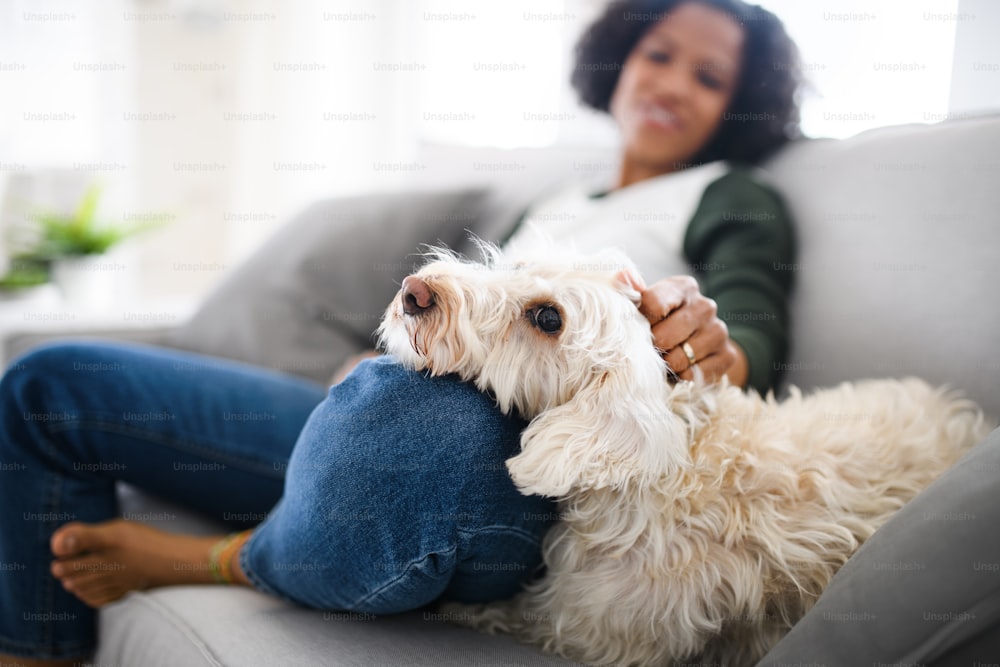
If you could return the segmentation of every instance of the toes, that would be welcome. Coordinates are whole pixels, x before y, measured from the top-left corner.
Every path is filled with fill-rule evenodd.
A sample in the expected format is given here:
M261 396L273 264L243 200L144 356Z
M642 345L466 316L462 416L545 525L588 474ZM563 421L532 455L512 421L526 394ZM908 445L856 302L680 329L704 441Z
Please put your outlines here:
M51 574L63 582L74 582L81 583L85 581L117 579L123 576L126 565L95 556L86 556L86 557L53 561L50 567Z
M125 593L137 587L128 585L121 572L123 568L122 564L96 559L79 559L74 561L57 562L53 564L53 574L60 573L56 575L64 589L91 607L98 607L121 598Z
M60 557L75 554L83 551L81 537L86 525L79 522L71 522L59 527L53 534L50 540L50 548L53 554Z
M60 561L54 562L51 568L52 574L63 582L72 582L79 584L89 581L115 578L114 573L123 569L119 564L101 561L97 563L87 562L80 560L64 562Z
M85 573L95 571L100 561L93 557L84 557L82 558L66 558L54 561L50 564L50 571L53 576L62 579L71 579L78 578Z
M101 550L115 542L120 521L112 520L96 524L86 524L79 522L71 522L59 527L53 534L50 540L50 547L54 555L61 557Z
M53 534L50 540L50 547L54 555L61 557L104 550L118 546L130 536L141 525L119 519L114 519L91 525L79 522L71 522L59 527Z

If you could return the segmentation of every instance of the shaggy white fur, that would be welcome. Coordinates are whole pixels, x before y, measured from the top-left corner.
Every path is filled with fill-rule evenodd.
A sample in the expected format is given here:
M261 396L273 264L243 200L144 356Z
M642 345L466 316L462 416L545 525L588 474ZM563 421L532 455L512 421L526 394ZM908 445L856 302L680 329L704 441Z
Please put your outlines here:
M917 379L847 383L806 396L797 391L781 403L724 384L668 383L668 369L651 342L650 326L634 305L638 295L615 275L629 263L621 255L545 257L514 262L487 247L487 264L468 263L441 251L406 283L387 311L379 333L383 348L414 368L436 374L455 373L495 396L502 411L515 410L531 422L522 435L522 451L506 462L512 478L522 492L559 498L562 520L549 531L544 544L545 575L512 600L479 606L447 605L453 618L484 631L508 633L550 651L584 662L621 665L667 665L680 660L736 665L754 664L810 607L838 569L877 528L991 430L974 404Z

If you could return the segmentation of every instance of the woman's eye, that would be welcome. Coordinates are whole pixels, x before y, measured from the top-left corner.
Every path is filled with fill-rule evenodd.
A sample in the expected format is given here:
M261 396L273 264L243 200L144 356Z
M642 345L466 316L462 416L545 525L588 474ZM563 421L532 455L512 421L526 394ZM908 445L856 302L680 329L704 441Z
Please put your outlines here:
M554 334L559 332L562 327L562 320L559 312L554 306L541 306L528 311L529 318L533 325L541 331L547 334Z
M669 61L669 55L661 51L651 50L647 52L647 57L652 61L658 63L665 63Z
M713 76L705 74L701 74L699 77L699 81L708 88L714 90L718 90L722 88L722 82L717 78Z

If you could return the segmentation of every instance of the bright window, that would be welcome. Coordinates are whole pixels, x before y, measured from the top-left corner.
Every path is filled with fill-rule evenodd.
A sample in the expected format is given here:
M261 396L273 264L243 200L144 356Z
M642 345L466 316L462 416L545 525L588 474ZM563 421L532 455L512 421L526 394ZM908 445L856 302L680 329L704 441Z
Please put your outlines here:
M516 0L500 3L476 3L423 0L413 3L405 22L414 59L428 66L415 83L412 114L415 131L424 141L501 147L614 142L614 131L605 118L578 107L568 84L574 41L602 5L592 0ZM803 128L808 136L845 137L870 128L910 122L936 122L947 118L957 14L958 0L841 0L836 3L803 2L799 0L761 0L761 4L778 15L799 47L810 86L803 99Z
M866 129L895 124L936 122L948 118L950 81L957 19L957 0L917 0L872 2L868 0L841 0L836 3L803 2L799 0L759 0L760 4L781 18L790 34L799 46L804 68L812 86L803 100L803 129L808 136L845 137Z

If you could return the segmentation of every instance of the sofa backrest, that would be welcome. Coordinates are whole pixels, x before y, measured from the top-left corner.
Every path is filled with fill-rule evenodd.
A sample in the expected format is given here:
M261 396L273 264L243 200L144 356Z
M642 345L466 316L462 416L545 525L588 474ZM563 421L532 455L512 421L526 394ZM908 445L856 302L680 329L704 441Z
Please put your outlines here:
M808 140L787 147L766 166L771 182L785 199L799 229L800 258L793 266L777 268L794 272L793 343L785 380L806 389L869 377L917 376L963 390L995 416L1000 416L1000 359L991 346L1000 339L1000 228L1000 115L976 119L878 129L844 140ZM324 381L349 353L371 345L371 334L401 279L419 262L419 244L440 242L467 251L467 229L491 241L504 237L527 204L568 181L605 178L616 168L613 151L593 149L529 149L509 151L436 147L424 151L426 191L318 202L296 218L219 286L192 320L172 336L173 345L252 362Z
M847 140L807 142L784 151L767 166L774 184L784 197L797 224L800 253L795 267L796 289L793 298L793 342L785 380L803 387L824 386L858 378L915 376L961 389L995 416L1000 416L1000 356L994 348L1000 340L1000 161L1000 115L929 125L898 126L866 132Z
M764 165L765 177L785 199L798 229L799 259L793 266L778 268L795 272L792 346L783 381L807 389L863 378L917 376L965 391L993 415L1000 418L1000 355L992 350L1000 340L1000 206L1000 114L937 123L884 127L841 140L824 139L795 142ZM617 167L612 151L588 149L474 150L437 147L427 152L428 174L466 174L465 183L484 185L492 182L508 193L545 192L563 181L585 178L606 179Z

